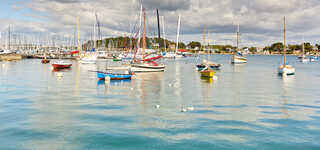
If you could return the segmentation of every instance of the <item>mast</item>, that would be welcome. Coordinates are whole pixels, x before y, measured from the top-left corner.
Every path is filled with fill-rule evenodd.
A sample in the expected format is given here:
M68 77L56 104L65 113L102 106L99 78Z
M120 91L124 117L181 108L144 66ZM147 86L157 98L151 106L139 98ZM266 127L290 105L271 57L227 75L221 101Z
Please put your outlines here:
M145 54L145 50L147 45L146 42L146 16L145 9L143 9L144 17L144 26L143 41L143 49L142 54L144 60Z
M239 46L240 34L240 24L238 22L237 33L237 50L239 50Z
M204 26L203 33L203 42L202 46L203 44L202 49L205 49L206 41L206 26Z
M142 13L143 9L141 4L140 12L139 21L139 25L138 38L138 45L137 43L138 49L139 49L141 45L140 46L141 40L141 33L142 19Z
M77 25L78 39L78 50L81 55L81 49L82 51L80 40L80 29L79 20L79 16L77 16Z
M283 65L285 68L286 64L286 22L285 15L283 19L284 23L284 63Z
M209 62L209 48L210 50L209 46L210 48L209 37L209 30L206 32L208 32L207 35L208 49L207 47L207 59Z
M10 25L9 24L8 33L8 48L6 49L10 50L11 49L10 46L11 41L10 40L11 36L10 38L11 34L10 31L11 33L10 29Z
M164 43L165 53L167 51L166 46L166 42L165 31L165 27L164 23L165 25L164 20L164 16L162 16L162 21L163 29L163 33Z
M157 16L158 30L158 37L159 49L161 52L161 42L160 37L161 39L160 30L160 26L159 13L157 8Z
M305 47L304 43L305 45L304 37L303 38L302 49L302 53L303 57L305 53Z
M95 21L94 26L93 31L94 29L93 33L94 31L93 35L94 49L95 51L96 47L96 23Z
M175 55L177 53L179 41L179 37L180 27L180 22L181 18L180 14L178 18L178 22L177 35L176 44Z

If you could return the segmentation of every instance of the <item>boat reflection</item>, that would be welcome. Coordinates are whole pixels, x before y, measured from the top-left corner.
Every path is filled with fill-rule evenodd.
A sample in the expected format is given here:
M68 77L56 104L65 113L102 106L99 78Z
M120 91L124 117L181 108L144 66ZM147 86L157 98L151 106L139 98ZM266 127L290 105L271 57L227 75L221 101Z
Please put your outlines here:
M245 64L233 64L232 67L233 68L233 72L239 72L237 73L242 72L243 68L247 65Z
M52 72L70 72L71 70L71 68L66 68L62 69L52 69Z
M282 111L285 116L284 116L286 119L290 117L290 115L288 111L288 100L290 95L287 93L291 93L287 91L291 90L290 89L290 88L294 88L295 76L279 76L282 80L282 90L283 90L282 94L281 98L282 96Z
M105 80L98 80L97 85L103 85L108 84L114 86L121 86L126 85L131 82L131 79L126 79L128 80L113 80L107 81L107 84Z
M209 77L201 77L201 80L208 83L213 83L214 81L214 79Z

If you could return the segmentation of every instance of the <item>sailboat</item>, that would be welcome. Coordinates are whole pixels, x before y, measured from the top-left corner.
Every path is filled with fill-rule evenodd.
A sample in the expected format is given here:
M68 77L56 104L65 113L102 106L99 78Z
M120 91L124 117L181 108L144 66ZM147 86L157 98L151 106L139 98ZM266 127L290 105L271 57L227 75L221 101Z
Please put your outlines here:
M181 58L186 57L183 53L179 52L178 45L179 47L178 43L179 44L180 31L181 19L181 15L179 15L178 18L177 31L176 40L176 44L175 51L173 52L166 52L164 56L164 58L175 58L173 59L177 58Z
M79 61L79 63L84 64L95 64L97 59L97 54L95 52L97 47L96 34L96 27L97 25L99 29L97 30L100 30L98 18L96 13L95 15L96 19L96 23L95 21L93 29L94 31L93 30L94 34L93 37L94 46L92 50L90 51L92 52L87 52L83 54ZM79 20L77 21L78 25L78 33L79 31Z
M207 67L209 67L211 69L215 70L219 70L222 65L223 64L219 64L209 61L209 51L207 48L207 59L203 59L201 64L196 65L197 70L200 71ZM203 41L205 44L205 36L206 30L204 27L204 36ZM210 45L209 41L209 37L208 38L208 49ZM206 36L209 36L209 31L208 30L208 35Z
M145 11L143 8L144 18L144 25L143 40L142 57L143 58L139 60L135 60L135 63L131 64L130 70L134 72L162 72L164 71L166 66L163 64L158 64L158 63L154 61L163 57L161 55L153 57L149 58L151 57L146 58L145 52L147 44L146 41L146 16ZM140 24L141 22L141 13L140 14ZM142 11L142 5L141 7L141 11ZM159 30L159 25L158 28ZM159 19L158 20L159 22ZM141 28L141 25L140 26Z
M7 36L9 37L7 37L6 48L2 50L0 48L0 55L6 55L14 53L11 49L10 45L11 47L11 28L9 24Z
M284 18L283 22L284 20L284 43L283 58L284 62L283 63L278 69L278 74L281 75L294 75L295 73L295 68L294 68L290 65L287 64L286 59L286 20L284 16L283 20Z
M305 45L304 47L305 43L304 41L302 44L302 55L298 57L301 63L302 62L308 62L309 60L305 54Z
M240 33L240 26L238 23L237 38L237 48L235 52L234 53L231 58L231 62L232 64L247 63L247 58L244 57L239 47Z

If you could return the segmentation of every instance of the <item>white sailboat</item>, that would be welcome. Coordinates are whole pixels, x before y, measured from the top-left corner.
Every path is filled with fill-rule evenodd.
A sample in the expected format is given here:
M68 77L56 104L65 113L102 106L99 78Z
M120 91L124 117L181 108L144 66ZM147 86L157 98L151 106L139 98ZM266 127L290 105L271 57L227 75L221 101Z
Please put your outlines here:
M96 28L98 20L97 15L98 14L95 14L96 18L96 21L93 28L94 32L93 30L94 34L93 35L94 40L93 38L94 45L93 50L92 52L87 52L81 55L80 54L80 58L79 63L84 64L95 64L98 56L99 55L95 52L97 48L96 41L97 43L96 38ZM78 30L80 30L79 27L79 19L78 22Z
M290 65L287 64L286 59L286 21L284 16L284 45L283 58L284 62L283 63L278 69L278 74L281 75L294 75L295 73L295 68L294 68Z
M231 59L231 63L234 64L247 63L247 58L243 56L241 51L239 47L240 33L240 26L238 23L237 38L237 48L233 55L232 55Z
M173 52L166 52L166 55L165 53L164 58L181 58L185 57L182 53L178 52L178 47L180 32L181 19L181 15L179 15L178 18L177 31L176 40L176 44L175 51Z
M304 47L305 43L303 40L302 47L302 55L300 56L299 57L300 62L308 62L309 60L305 54L305 45Z

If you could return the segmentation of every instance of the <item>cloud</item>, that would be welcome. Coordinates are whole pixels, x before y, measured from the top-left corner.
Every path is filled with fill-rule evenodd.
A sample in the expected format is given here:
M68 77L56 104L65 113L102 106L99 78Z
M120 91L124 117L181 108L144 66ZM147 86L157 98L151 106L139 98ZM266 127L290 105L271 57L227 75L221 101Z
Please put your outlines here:
M242 37L242 42L250 44L265 45L272 41L280 41L282 32L282 17L287 15L288 27L288 41L297 42L301 39L300 36L304 36L307 41L317 42L317 35L315 31L320 31L319 23L320 17L318 13L320 9L320 1L316 0L284 0L280 1L276 0L175 0L119 0L115 1L105 0L31 0L26 2L15 4L13 7L17 9L27 8L32 10L32 14L22 14L26 17L31 17L37 21L9 20L20 31L32 31L45 32L58 35L69 36L74 34L76 23L76 17L80 16L80 23L82 39L90 39L95 21L95 12L97 13L102 26L101 29L104 36L122 36L125 34L130 35L130 32L136 32L138 28L140 1L146 9L148 30L149 37L155 35L156 31L156 17L155 9L158 8L161 16L164 16L167 36L173 40L175 39L178 15L182 15L181 26L181 40L187 42L194 40L202 41L202 36L203 28L206 27L213 34L212 39L220 43L228 43L233 44L235 38L236 26L239 23L241 27ZM6 26L3 19L1 25Z

